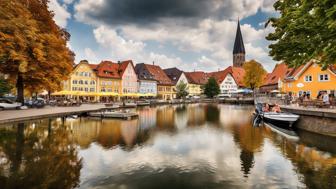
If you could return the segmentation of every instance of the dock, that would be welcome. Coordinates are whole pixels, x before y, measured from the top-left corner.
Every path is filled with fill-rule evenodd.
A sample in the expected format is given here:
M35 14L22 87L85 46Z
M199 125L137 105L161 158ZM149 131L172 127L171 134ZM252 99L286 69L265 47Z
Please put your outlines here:
M91 117L105 118L118 119L122 119L129 120L133 118L138 117L138 113L132 112L124 112L120 111L114 112L109 112L104 111L100 112L91 112L87 114Z

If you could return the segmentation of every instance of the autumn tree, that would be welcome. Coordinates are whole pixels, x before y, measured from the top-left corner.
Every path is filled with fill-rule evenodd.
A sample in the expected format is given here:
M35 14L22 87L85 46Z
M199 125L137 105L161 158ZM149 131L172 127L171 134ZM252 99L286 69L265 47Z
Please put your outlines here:
M279 0L275 2L274 7L280 13L280 17L276 18L271 18L266 26L270 24L275 28L274 32L269 34L265 39L276 42L269 46L271 49L270 54L274 60L286 62L290 67L296 67L306 63L312 59L316 59L323 68L327 68L328 66L336 63L336 5L335 0Z
M208 98L212 98L220 93L220 89L218 84L216 80L212 77L210 78L209 78L207 83L205 84L204 89L204 93Z
M74 53L65 45L71 36L65 30L56 25L53 19L53 13L48 10L48 0L0 0L0 72L7 74L9 78L15 85L17 89L17 101L24 102L24 89L35 90L30 92L37 92L43 89L50 91L58 90L61 86L61 82L66 79L72 69L74 58Z
M186 98L184 97L188 96L189 92L188 94L188 88L187 83L186 83L182 81L178 83L176 87L176 91L178 99L179 98Z
M245 86L252 89L252 90L261 86L263 82L263 80L267 72L265 70L262 65L254 60L252 60L245 63L244 63L243 67L245 71L245 76L244 74L243 82Z

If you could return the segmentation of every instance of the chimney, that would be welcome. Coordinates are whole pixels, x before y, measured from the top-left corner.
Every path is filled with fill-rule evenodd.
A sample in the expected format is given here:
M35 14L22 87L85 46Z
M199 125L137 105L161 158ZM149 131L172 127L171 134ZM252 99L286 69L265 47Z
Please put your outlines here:
M153 60L152 64L155 65L155 62Z
M118 64L122 63L120 62L122 61L118 60Z

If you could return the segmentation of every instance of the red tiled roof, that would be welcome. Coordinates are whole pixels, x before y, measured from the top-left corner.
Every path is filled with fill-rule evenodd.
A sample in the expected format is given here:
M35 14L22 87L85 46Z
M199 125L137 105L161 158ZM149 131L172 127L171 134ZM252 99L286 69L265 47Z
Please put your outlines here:
M196 72L185 72L185 76L187 77L189 83L195 84L202 85L206 84L208 80L208 75L204 72L198 71Z
M282 64L276 64L272 72L267 74L264 80L263 85L272 85L277 84L279 79L283 79L286 78L287 75L291 73L293 69L288 67L285 63L280 63Z
M296 68L292 68L292 70L290 72L287 76L288 77L294 77L303 69L305 65L302 65Z
M95 70L98 66L98 64L89 64L90 68L93 70Z
M224 70L216 72L212 72L207 75L210 77L214 77L220 85L229 73L231 74L237 84L237 85L241 86L245 86L243 84L243 79L245 74L245 70L244 69L239 67L234 67L230 66Z
M114 78L118 79L122 77L120 77L119 65L118 63L114 63L110 61L103 61L98 65L96 66L96 70L97 76L101 77L110 78Z
M173 85L172 81L171 80L161 68L161 67L156 65L144 64L145 69L149 70L148 71L158 83L158 84L165 85Z

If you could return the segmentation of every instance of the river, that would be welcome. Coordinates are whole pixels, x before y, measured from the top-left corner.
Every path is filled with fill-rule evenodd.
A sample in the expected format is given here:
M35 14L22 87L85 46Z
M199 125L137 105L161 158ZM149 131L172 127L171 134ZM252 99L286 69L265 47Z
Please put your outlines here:
M288 137L267 126L253 127L251 124L252 106L240 106L216 104L192 104L190 105L172 105L138 108L139 118L131 120L96 119L87 117L60 119L46 119L20 123L0 125L0 188L144 188L167 188L171 189L184 188L332 188L336 186L336 139L301 131L297 131L298 138Z

